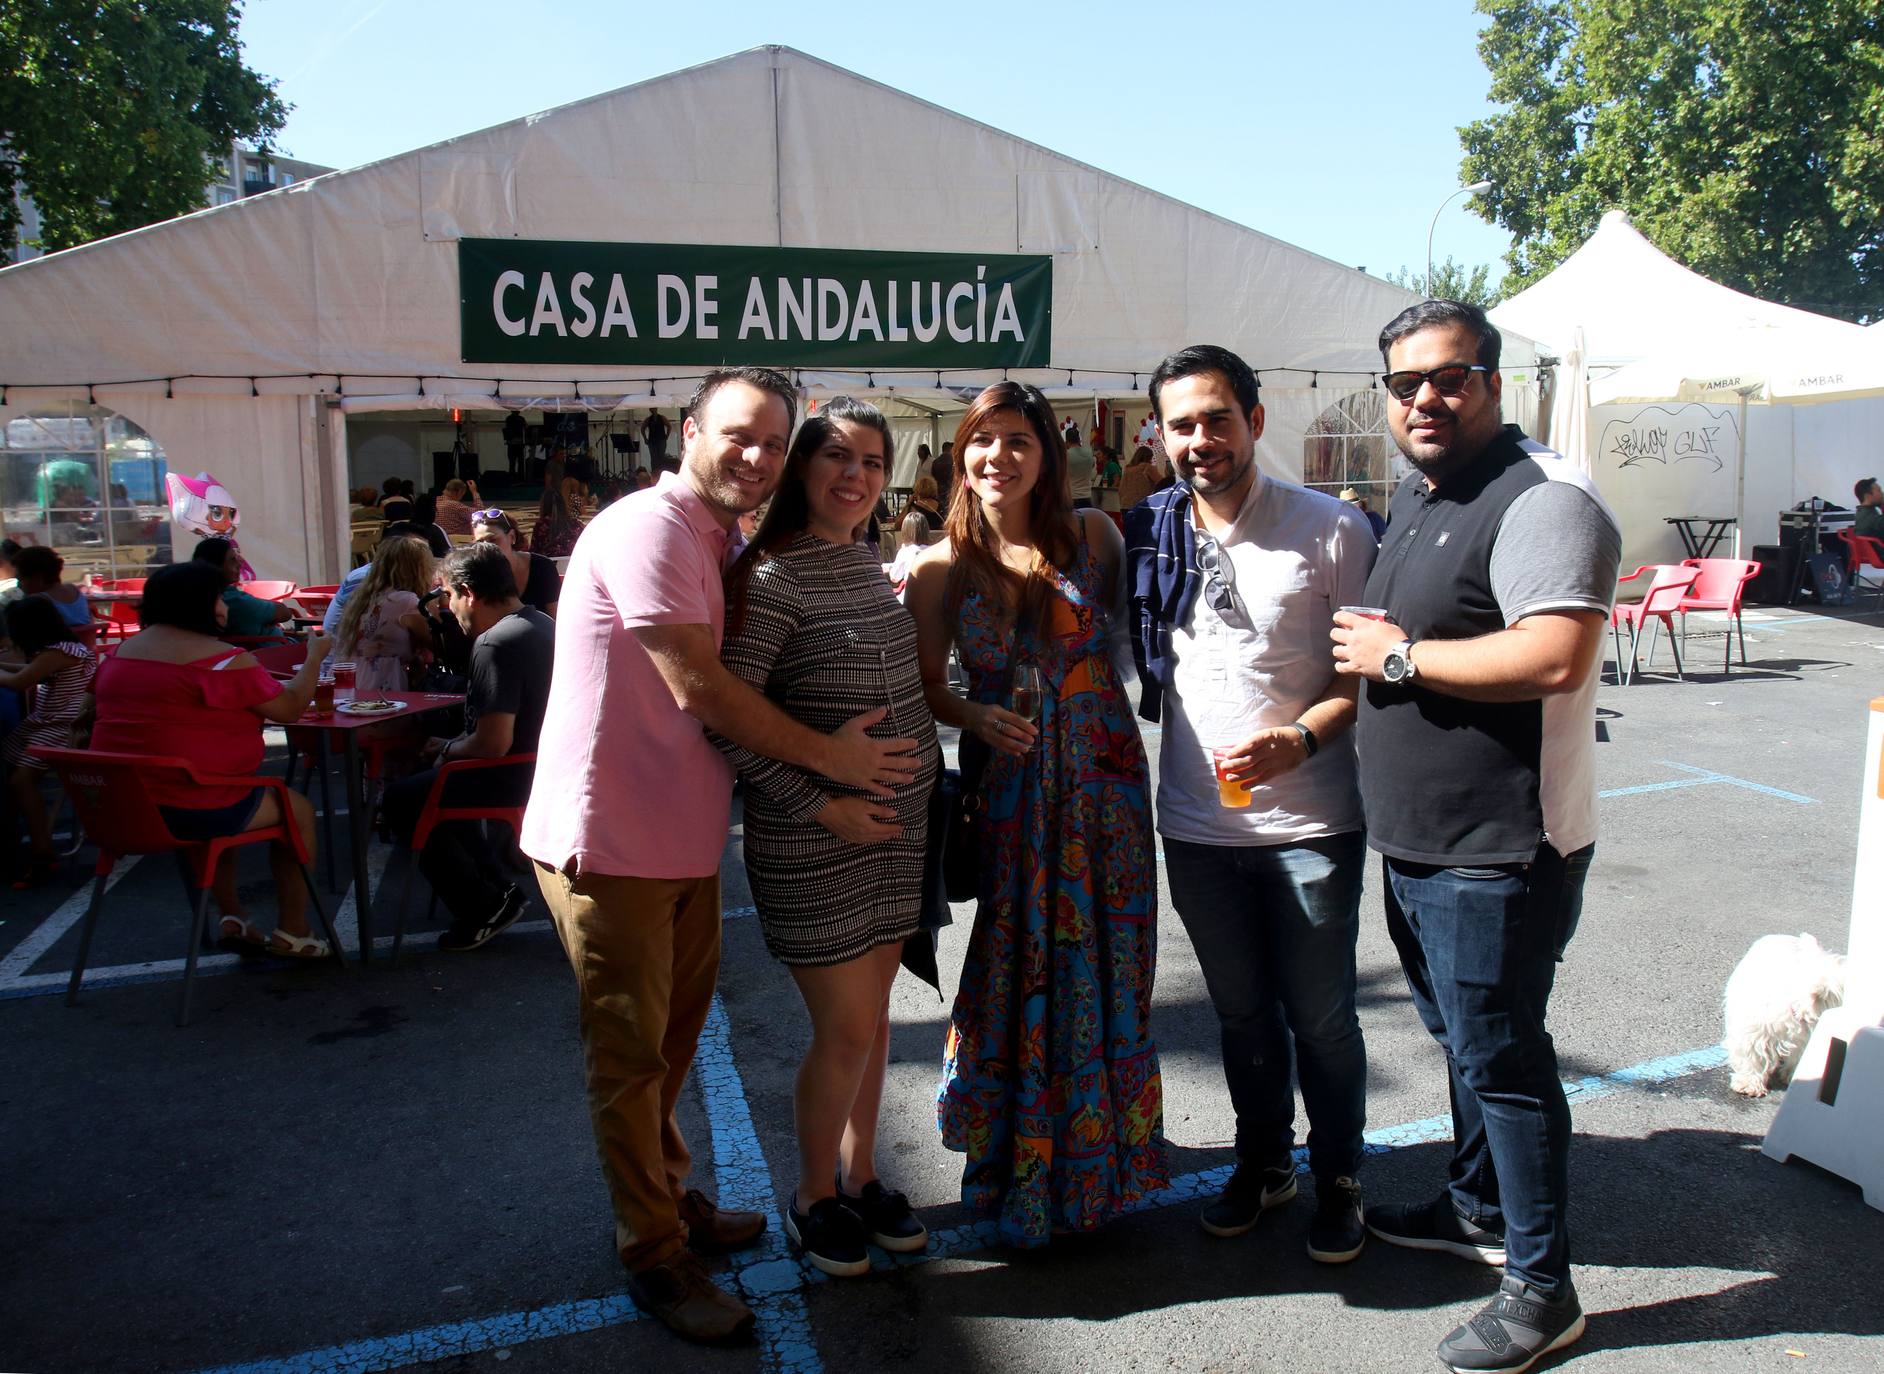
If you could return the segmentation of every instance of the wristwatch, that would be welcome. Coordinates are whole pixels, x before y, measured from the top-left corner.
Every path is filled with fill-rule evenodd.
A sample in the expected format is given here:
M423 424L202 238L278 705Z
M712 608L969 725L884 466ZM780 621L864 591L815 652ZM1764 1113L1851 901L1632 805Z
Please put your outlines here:
M1405 638L1387 652L1383 660L1382 671L1384 680L1389 683L1411 682L1416 677L1416 668L1410 657L1413 641Z

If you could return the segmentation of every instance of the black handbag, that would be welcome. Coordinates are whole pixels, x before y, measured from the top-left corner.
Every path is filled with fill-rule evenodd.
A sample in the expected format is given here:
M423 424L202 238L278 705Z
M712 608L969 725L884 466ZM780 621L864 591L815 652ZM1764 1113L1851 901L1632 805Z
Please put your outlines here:
M938 786L943 804L939 809L944 822L941 840L941 873L943 889L951 903L977 899L980 885L980 821L987 808L981 785L991 751L987 745L971 734L963 734L958 747L961 770L944 770Z

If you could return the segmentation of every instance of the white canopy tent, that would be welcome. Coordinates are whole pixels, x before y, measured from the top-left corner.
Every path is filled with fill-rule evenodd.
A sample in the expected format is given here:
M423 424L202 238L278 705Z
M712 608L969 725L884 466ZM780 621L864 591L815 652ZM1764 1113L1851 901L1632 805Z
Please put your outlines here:
M1616 511L1622 526L1625 564L1673 560L1683 556L1678 535L1665 521L1670 516L1734 514L1741 546L1770 541L1776 513L1805 496L1849 494L1853 477L1877 468L1884 423L1884 401L1849 400L1807 418L1783 407L1747 411L1734 388L1716 388L1705 395L1664 384L1669 370L1722 378L1737 366L1712 367L1726 340L1783 339L1795 359L1852 358L1872 344L1865 328L1736 292L1677 264L1648 242L1621 211L1610 211L1584 245L1547 276L1490 311L1494 323L1526 334L1561 358L1547 434L1553 444L1584 465ZM1626 394L1604 384L1619 368L1638 377ZM1658 369L1654 386L1630 364ZM1745 347L1732 356L1751 361Z
M962 255L1035 255L1051 263L1051 356L1013 376L1043 385L1071 412L1110 396L1125 404L1129 436L1146 410L1145 373L1170 349L1202 340L1233 347L1260 370L1269 423L1258 454L1269 472L1300 478L1311 436L1358 442L1384 467L1374 343L1379 327L1415 298L1391 285L787 48L768 46L352 170L0 270L0 420L95 403L147 430L177 472L213 471L242 503L244 550L266 575L330 581L344 565L350 430L371 420L461 409L674 407L718 356L628 364L473 362L461 315L463 253L473 240L553 247L751 245L753 253L826 249ZM790 361L808 397L851 391L896 400L900 450L949 434L965 398L1003 369L846 366L841 349ZM1506 353L1508 407L1527 422L1535 353L1525 338L1509 338ZM724 361L755 361L729 340Z

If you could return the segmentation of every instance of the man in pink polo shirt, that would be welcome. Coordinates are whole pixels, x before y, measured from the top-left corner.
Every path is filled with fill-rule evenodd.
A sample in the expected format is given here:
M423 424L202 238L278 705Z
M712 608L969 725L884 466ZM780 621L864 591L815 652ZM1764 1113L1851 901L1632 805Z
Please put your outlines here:
M591 1115L616 1221L617 1246L636 1302L686 1338L719 1345L751 1338L754 1317L743 1302L714 1285L695 1256L752 1244L766 1224L759 1213L722 1211L686 1184L691 1160L673 1113L709 1009L720 955L719 866L729 827L732 773L703 726L758 752L882 796L914 773L914 742L865 734L885 713L876 709L827 736L795 722L721 666L722 573L737 518L764 502L779 478L795 416L795 393L785 377L769 369L741 368L710 373L695 392L682 426L682 470L609 506L585 529L570 558L557 620L555 669L522 840L577 976ZM868 797L832 798L821 820L890 838L895 828L873 821Z

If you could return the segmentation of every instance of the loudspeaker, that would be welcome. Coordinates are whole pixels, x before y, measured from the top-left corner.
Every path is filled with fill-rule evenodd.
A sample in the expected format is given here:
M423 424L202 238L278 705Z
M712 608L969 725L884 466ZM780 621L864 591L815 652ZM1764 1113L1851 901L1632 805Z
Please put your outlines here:
M436 491L442 491L444 485L454 478L457 466L455 452L450 450L432 452L432 464L433 472L431 488Z
M1744 599L1751 604L1776 605L1789 604L1796 574L1799 549L1797 544L1754 546L1749 557L1761 564L1761 570L1748 585Z

